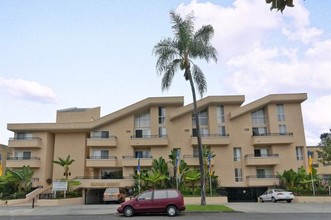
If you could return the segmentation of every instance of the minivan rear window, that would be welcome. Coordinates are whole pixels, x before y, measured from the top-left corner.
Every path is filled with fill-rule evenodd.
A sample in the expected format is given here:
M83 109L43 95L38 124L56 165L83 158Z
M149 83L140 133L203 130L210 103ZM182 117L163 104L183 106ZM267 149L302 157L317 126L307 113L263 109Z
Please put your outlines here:
M173 190L168 190L168 198L174 198L178 197L178 195L177 191Z
M158 190L154 191L154 199L163 199L167 198L167 191L165 190L156 191Z

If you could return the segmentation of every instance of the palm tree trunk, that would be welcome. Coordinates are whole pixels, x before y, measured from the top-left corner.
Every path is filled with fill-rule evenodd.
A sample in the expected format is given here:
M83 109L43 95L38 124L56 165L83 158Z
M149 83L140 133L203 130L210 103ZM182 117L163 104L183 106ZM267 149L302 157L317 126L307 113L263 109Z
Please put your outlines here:
M196 125L196 129L198 145L199 159L199 165L201 177L200 179L201 191L201 205L205 206L206 204L206 194L205 179L205 175L203 163L203 153L201 137L199 121L197 107L197 103L196 98L195 89L192 77L191 72L189 69L187 74L190 82L192 93L193 99L194 113Z

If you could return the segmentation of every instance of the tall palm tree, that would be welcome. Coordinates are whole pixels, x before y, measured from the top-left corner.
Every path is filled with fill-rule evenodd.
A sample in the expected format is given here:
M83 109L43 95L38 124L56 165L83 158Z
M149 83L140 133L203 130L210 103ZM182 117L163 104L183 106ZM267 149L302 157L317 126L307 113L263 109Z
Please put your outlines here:
M201 205L206 205L205 178L205 174L203 164L202 146L199 121L198 114L196 96L194 82L202 98L207 89L207 83L204 75L201 69L191 60L196 58L205 59L208 63L211 59L217 62L217 51L211 44L211 40L215 31L211 25L205 25L203 26L195 32L194 31L193 14L189 15L184 19L173 11L170 11L170 15L172 23L172 28L174 35L174 39L166 38L158 42L153 48L153 52L157 57L156 69L158 74L162 77L161 87L163 91L168 90L170 86L175 73L180 70L184 71L184 77L186 81L189 81L191 88L193 98L194 114L196 123L199 157L199 163L201 176L200 180L201 186Z
M64 176L65 176L67 181L68 181L68 177L70 174L69 170L69 166L75 161L74 159L70 159L70 155L68 155L66 159L64 159L60 157L58 157L58 161L53 161L53 163L57 164L63 167L64 169Z

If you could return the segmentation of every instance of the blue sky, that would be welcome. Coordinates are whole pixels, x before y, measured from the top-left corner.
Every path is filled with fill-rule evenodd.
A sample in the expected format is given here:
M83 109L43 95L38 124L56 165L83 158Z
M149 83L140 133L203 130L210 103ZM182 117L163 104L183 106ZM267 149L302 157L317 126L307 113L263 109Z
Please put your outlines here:
M178 1L174 0L161 1L107 0L86 0L30 1L0 0L0 98L1 102L0 121L0 143L7 144L8 139L14 135L6 129L7 123L55 122L56 110L73 107L92 107L101 106L101 114L105 115L148 97L163 96L185 96L185 105L192 101L189 85L183 78L181 72L176 76L169 91L163 93L160 88L160 79L155 70L156 59L152 53L153 46L161 39L172 36L169 11L175 10L184 16L193 11L195 15L195 24L197 28L204 24L212 24L215 30L213 44L218 51L218 63L206 63L202 61L196 61L205 73L209 89L205 95L245 95L247 103L272 93L308 93L308 100L302 104L307 145L318 144L320 133L327 132L331 126L331 73L331 35L330 16L331 1L319 0L294 0L295 8L285 8L284 13L269 10L270 5L261 0Z

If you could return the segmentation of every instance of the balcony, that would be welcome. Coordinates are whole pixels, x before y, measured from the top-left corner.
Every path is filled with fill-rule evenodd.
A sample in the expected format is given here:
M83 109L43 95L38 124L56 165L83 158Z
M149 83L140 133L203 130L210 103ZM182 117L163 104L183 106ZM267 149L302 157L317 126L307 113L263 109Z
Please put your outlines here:
M168 146L168 137L165 135L161 136L157 135L143 135L141 136L131 136L130 143L131 146Z
M24 166L29 166L32 168L40 168L41 166L41 162L39 157L8 157L6 163L6 167L11 168L21 168Z
M276 165L280 163L279 154L273 154L261 156L256 156L252 154L247 154L249 155L245 155L245 165L247 166L251 166L268 165Z
M117 157L113 156L107 157L93 156L86 158L86 167L116 167L117 165Z
M274 175L257 176L253 176L254 175L250 176L246 176L246 182L248 186L272 186L279 185L279 179Z
M116 136L112 136L107 138L99 137L95 137L87 138L87 146L92 147L117 147L117 138Z
M134 167L138 166L138 158L136 158L132 156L123 156L122 162L122 166L125 167ZM149 158L140 158L140 166L147 167L153 166L152 165L153 158L151 157Z
M225 136L223 134L223 136L219 134L207 134L203 135L202 136L202 144L204 145L221 146L225 146L229 145L230 141L229 135ZM192 136L191 139L191 145L197 146L198 145L197 141L197 137L196 136Z
M37 137L26 137L24 138L10 138L8 143L8 147L13 148L41 148L42 140L41 138Z
M199 166L199 159L198 155L183 155L183 159L187 164L189 166ZM211 159L211 165L214 165L215 163L215 159ZM204 162L207 164L207 157Z
M293 143L294 141L293 133L291 132L287 132L285 133L275 133L257 134L253 134L252 141L252 145L256 146L263 145L273 145L275 144L284 145Z

